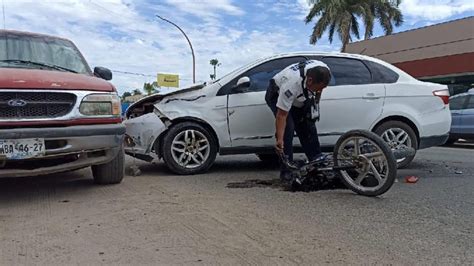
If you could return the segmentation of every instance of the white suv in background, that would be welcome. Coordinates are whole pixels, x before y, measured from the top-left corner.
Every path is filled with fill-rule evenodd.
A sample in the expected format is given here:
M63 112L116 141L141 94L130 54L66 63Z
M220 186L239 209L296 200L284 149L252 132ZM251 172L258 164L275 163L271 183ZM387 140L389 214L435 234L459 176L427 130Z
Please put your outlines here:
M274 118L264 99L265 92L269 81L274 75L288 65L309 59L321 60L329 66L333 76L329 85L323 92L321 102L321 117L317 124L321 145L329 150L334 146L340 135L352 129L363 129L373 131L380 135L394 148L400 145L406 145L421 149L442 144L447 140L451 122L451 117L448 104L449 94L447 86L419 81L397 68L380 60L365 56L339 53L313 53L309 52L278 55L262 59L234 71L216 81L165 94L156 94L142 99L131 106L127 111L126 130L127 154L146 160L152 160L155 154L164 160L169 169L178 174L192 174L204 172L210 168L218 154L222 155L255 153L263 160L274 159ZM415 156L399 160L399 167L407 166ZM295 138L295 147L298 152L299 140Z

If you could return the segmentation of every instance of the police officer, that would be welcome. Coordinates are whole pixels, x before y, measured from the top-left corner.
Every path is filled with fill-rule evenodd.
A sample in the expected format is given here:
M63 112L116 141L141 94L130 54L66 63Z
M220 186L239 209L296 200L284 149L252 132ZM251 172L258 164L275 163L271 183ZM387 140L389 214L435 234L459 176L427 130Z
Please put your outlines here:
M304 152L310 161L317 160L322 155L315 122L319 119L319 101L323 90L329 83L331 76L329 68L322 62L314 60L307 61L294 64L287 67L273 77L266 92L265 100L276 117L276 148L277 152L282 152L287 156L289 160L293 160L293 142L294 132L296 131ZM294 181L286 168L282 164L280 177L284 183L290 184Z

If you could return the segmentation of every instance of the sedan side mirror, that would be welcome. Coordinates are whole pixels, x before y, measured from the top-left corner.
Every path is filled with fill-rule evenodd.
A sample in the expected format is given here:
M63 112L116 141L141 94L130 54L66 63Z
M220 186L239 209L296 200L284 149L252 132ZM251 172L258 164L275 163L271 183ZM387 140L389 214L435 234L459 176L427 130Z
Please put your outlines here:
M244 76L239 79L236 84L233 88L233 92L234 91L238 93L242 93L246 91L250 86L250 78L246 76Z
M94 70L94 75L105 80L111 80L112 78L112 74L111 70L108 69L104 67L95 67Z

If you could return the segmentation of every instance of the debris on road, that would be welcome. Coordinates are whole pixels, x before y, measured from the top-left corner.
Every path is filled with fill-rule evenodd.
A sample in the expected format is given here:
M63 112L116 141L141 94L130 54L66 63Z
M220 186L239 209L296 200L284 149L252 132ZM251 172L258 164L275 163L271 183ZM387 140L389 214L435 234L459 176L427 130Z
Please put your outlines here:
M301 192L306 192L322 190L343 189L347 189L346 187L339 178L325 179L323 180L315 178L309 178L301 185L296 185L290 189L294 192L300 191ZM227 184L226 188L243 188L266 187L277 188L281 189L286 190L286 186L278 179L266 180L255 180L248 180L241 182L232 182Z
M126 174L130 176L139 176L141 175L141 171L137 165L133 165L126 168Z
M228 183L226 187L229 188L244 188L263 187L270 187L279 188L283 185L281 185L281 181L278 179L273 179L271 180L248 180L241 182L234 182Z
M405 183L417 183L419 179L419 177L413 176L406 176L405 179Z

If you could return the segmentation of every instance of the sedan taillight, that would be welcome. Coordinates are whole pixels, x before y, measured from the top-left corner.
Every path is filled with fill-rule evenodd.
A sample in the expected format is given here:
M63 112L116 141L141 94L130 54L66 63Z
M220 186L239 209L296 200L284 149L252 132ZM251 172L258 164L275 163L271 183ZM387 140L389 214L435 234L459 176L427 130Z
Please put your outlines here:
M449 104L449 91L447 90L435 90L437 91L433 91L433 95L436 96L440 97L443 102L445 105Z

